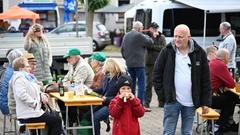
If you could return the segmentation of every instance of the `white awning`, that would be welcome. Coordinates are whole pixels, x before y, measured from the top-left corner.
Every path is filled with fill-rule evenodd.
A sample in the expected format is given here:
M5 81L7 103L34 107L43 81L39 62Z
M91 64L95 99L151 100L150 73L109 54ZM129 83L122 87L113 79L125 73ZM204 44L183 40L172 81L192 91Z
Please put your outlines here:
M240 0L174 0L177 2L184 4L188 6L194 7L205 11L208 13L213 13L230 12L239 12L240 10Z

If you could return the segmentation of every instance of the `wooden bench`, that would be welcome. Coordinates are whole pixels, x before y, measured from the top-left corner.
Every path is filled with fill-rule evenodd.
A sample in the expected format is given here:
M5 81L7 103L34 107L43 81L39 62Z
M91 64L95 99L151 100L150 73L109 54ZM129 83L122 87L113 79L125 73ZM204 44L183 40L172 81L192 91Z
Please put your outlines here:
M212 126L212 131L213 135L214 135L214 120L218 120L220 116L220 114L213 109L211 108L209 108L209 112L206 114L202 114L202 107L199 107L196 111L197 115L197 119L201 118L201 122L199 124L199 120L198 122L197 128L195 129L198 129L201 124L202 126L201 131L201 135L203 134L203 132L204 128L206 132L207 130L207 126L204 126L204 121L211 120Z
M40 135L38 131L40 129L44 129L46 124L45 122L39 122L37 123L27 123L25 124L26 128L28 131L31 130L36 130L36 134L39 135Z

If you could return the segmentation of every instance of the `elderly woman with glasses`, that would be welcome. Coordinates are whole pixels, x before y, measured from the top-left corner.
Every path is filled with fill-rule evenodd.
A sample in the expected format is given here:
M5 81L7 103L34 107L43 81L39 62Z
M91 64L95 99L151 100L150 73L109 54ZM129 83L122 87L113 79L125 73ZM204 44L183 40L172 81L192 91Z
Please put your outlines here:
M9 83L13 91L14 96L16 103L16 116L18 120L22 123L41 122L45 122L48 128L48 135L60 135L63 133L62 128L62 122L60 117L43 111L41 107L42 103L46 104L47 102L48 104L48 96L40 91L40 87L37 83L37 81L34 75L30 73L30 66L27 59L23 57L18 57L20 58L15 59L13 63L13 67L15 71L13 76Z
M43 31L43 27L39 24L35 24L31 26L26 36L25 40L24 49L30 53L32 53L34 56L36 60L36 68L34 72L34 74L39 81L43 81L48 80L48 82L52 82L52 78L50 70L50 66L52 65L52 57L51 48L49 43L46 37L44 36Z

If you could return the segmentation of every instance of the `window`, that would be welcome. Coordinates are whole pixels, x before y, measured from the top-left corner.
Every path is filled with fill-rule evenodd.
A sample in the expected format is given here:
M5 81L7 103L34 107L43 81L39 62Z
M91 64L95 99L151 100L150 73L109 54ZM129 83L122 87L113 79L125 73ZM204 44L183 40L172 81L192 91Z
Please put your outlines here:
M72 32L73 30L73 24L69 25L65 25L56 30L55 33L59 33Z
M144 27L144 28L148 28L151 23L152 13L152 9L148 9L144 10L142 9L138 9L136 12L136 16L135 20L138 21L142 22Z
M96 26L99 31L107 31L106 27L102 24L97 24Z
M118 2L118 6L121 6L125 4L130 4L130 0L119 0Z
M78 30L79 32L84 31L86 31L85 26L84 24L78 24ZM76 29L76 24L74 24L73 32L74 31L75 33Z
M185 24L189 26L191 32L191 36L203 36L204 18L204 12L203 10L188 8L186 9L168 9L164 11L163 22L163 34L168 37L172 37L173 36L174 28L179 24ZM218 29L219 25L221 22L221 14L217 13L219 14L207 14L206 37L207 36L215 36L219 35Z
M239 43L240 45L240 24L239 26L240 22L240 12L235 12L237 13L226 13L226 21L230 22L231 24L231 28L234 35L235 33L235 37L238 45Z

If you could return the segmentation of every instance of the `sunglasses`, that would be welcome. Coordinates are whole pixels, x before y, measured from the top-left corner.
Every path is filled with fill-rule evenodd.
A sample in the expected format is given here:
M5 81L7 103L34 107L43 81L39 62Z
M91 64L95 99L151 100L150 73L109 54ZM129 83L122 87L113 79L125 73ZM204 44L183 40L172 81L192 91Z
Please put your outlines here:
M33 28L33 31L36 32L41 32L42 29L40 28Z

